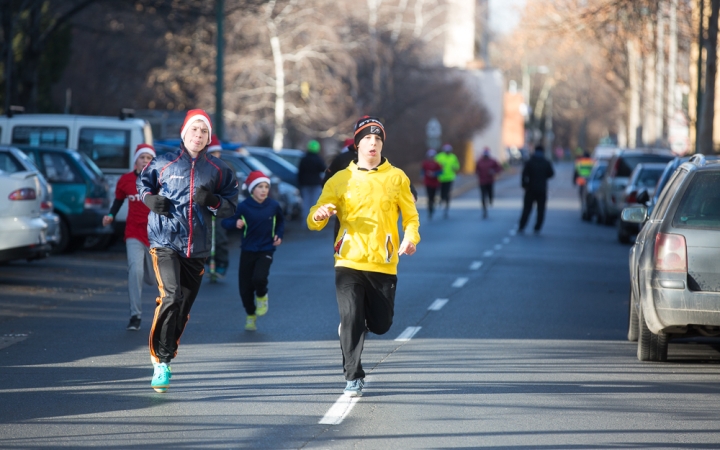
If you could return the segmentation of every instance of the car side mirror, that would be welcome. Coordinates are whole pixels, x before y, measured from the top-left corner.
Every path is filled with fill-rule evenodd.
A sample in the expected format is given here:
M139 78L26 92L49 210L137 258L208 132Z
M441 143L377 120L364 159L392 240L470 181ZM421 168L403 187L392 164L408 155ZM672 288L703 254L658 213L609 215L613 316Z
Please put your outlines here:
M643 206L633 206L631 207L627 207L622 210L621 217L623 222L642 224L647 220L647 207Z
M646 205L649 202L650 198L649 194L647 190L643 190L637 195L636 200L636 202L640 204Z

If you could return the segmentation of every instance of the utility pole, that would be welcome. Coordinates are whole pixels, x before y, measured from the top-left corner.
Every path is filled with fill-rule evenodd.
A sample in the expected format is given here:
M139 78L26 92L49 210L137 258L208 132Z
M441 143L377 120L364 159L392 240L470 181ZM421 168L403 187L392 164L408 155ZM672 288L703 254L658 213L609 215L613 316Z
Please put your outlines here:
M705 43L704 32L705 28L704 21L704 9L705 7L704 0L699 0L699 5L698 12L699 16L698 31L698 42L697 75L696 79L697 85L695 111L695 153L700 152L699 137L702 119L701 117L702 111L702 102L704 89L702 84L703 78L703 50Z
M656 37L656 76L654 98L655 125L656 139L653 145L665 139L664 126L665 74L665 6L666 0L660 0L658 3L658 11Z
M217 49L216 58L216 99L215 124L214 122L215 133L218 139L222 140L224 136L223 109L224 79L223 75L224 71L224 47L223 32L224 10L224 0L216 0L216 5L217 41L216 45Z
M5 65L5 101L4 110L6 115L10 113L12 86L12 74L13 52L13 48L12 44L13 40L13 32L12 28L13 22L13 16L10 4L5 5L6 10L4 16L3 28L5 33L6 60Z
M717 69L717 48L718 26L718 18L720 7L720 0L711 0L711 14L708 29L707 50L707 57L705 77L705 88L702 103L701 121L698 136L700 152L706 155L714 154L714 149L713 137L714 131L714 116L715 88Z

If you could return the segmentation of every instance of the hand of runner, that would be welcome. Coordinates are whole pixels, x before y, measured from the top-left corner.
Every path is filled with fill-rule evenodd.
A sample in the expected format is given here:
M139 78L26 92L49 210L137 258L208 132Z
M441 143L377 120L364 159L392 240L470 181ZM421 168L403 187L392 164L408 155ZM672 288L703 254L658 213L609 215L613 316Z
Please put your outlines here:
M245 221L244 223L243 219L238 219L236 223L236 228L241 229L245 226Z
M404 254L408 255L412 255L416 252L416 248L415 244L410 241L407 240L403 240L400 246L398 253L399 256Z
M102 220L102 224L103 226L107 226L111 224L114 220L113 216L107 215L105 216L104 216Z
M317 221L321 221L329 218L337 213L335 205L331 204L326 204L319 207L315 212L313 216L313 220Z
M278 246L282 243L282 239L277 236L274 236L273 242L273 246Z

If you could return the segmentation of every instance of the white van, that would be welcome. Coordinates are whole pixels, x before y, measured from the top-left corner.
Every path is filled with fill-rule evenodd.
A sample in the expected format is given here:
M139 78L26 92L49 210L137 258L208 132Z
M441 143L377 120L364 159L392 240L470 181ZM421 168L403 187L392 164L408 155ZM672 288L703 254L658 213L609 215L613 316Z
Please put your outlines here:
M112 202L115 195L115 187L120 175L133 170L133 153L137 145L141 143L153 144L152 129L146 120L122 116L116 118L110 117L57 114L18 114L11 117L0 116L0 144L11 145L21 145L37 147L53 147L75 149L89 156L104 173L110 187L108 192ZM127 215L127 201L115 219L124 223Z

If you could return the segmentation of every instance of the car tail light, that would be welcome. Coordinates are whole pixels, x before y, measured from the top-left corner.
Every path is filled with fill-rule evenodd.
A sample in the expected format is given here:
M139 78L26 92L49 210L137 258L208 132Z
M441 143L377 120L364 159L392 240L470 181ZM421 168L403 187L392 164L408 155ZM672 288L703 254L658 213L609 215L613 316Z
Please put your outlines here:
M99 208L103 207L104 202L104 198L91 198L89 197L85 199L84 205L85 209L92 209Z
M631 193L627 195L626 199L626 203L630 204L631 203L636 203L637 197L637 191L632 191Z
M9 194L8 198L13 201L20 200L36 200L36 191L32 188L23 188L14 191Z
M41 210L44 211L52 211L53 207L53 205L51 201L45 201L41 202Z
M655 263L655 270L667 272L687 272L687 256L686 241L683 235L659 233L656 238L654 259Z

